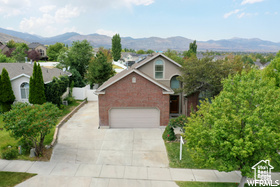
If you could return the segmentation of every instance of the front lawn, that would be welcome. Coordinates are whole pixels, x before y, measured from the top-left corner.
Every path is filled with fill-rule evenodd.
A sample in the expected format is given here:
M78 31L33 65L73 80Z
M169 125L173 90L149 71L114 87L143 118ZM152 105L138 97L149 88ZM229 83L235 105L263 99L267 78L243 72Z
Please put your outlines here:
M0 187L9 187L14 186L32 177L36 175L36 174L25 173L9 172L0 172Z
M9 131L8 133L4 128L3 116L0 113L0 158L1 156L1 148L9 145L12 146L16 146L17 142L17 140L9 135Z
M18 140L17 140L9 135L9 131L8 133L4 128L3 116L1 114L0 117L0 159L1 157L1 148L6 147L10 145L12 147L17 147L18 145ZM57 124L69 113L77 106L83 101L76 101L61 109L61 114L58 118L57 120ZM43 158L39 158L33 157L35 158L29 158L29 155L21 155L17 158L19 159L28 160L35 160L39 159L40 160L44 160L44 161L49 159L51 155L52 150L50 148L49 150L45 150L45 155L47 156ZM53 139L54 134L56 127L57 126L53 126L50 133L46 136L44 141L44 145L50 145Z
M203 166L202 166L194 162L185 146L186 145L183 145L182 154L182 158L181 162L179 159L180 147L180 143L178 142L165 142L165 145L167 150L169 161L169 166L173 168L180 168L199 169L214 169L216 170L219 165L219 162L207 167ZM272 171L273 172L280 172L280 164L276 162L276 160L280 161L280 155L277 156L279 157L272 159L271 164L274 168Z

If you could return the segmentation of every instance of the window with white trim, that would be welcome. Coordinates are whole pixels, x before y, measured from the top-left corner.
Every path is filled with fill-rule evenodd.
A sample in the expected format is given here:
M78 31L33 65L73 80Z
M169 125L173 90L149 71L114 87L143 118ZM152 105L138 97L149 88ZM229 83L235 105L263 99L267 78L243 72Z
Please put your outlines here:
M20 85L21 97L23 99L28 99L29 97L29 84L25 82Z
M155 78L158 79L163 79L164 69L164 62L162 60L159 60L155 61Z

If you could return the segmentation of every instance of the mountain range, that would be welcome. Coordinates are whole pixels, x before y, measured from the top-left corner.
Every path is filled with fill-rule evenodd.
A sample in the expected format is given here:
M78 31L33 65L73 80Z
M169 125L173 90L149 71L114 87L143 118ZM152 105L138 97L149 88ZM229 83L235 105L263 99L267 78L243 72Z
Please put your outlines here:
M93 47L100 47L111 48L111 37L104 35L95 34L83 35L73 32L63 34L52 37L42 37L37 35L26 33L0 28L0 41L6 42L12 39L17 42L27 42L25 43L38 42L47 45L53 44L57 42L61 42L66 44L71 45L73 41L82 40L86 39L90 42ZM197 41L198 51L227 51L252 52L276 52L280 50L280 43L262 40L257 38L248 39L242 38L234 38L230 39L216 40L201 41ZM146 50L151 49L157 51L165 51L168 49L183 51L188 50L189 44L194 40L183 37L178 36L174 37L164 38L157 37L141 38L121 37L122 48L134 49L137 50L141 49Z

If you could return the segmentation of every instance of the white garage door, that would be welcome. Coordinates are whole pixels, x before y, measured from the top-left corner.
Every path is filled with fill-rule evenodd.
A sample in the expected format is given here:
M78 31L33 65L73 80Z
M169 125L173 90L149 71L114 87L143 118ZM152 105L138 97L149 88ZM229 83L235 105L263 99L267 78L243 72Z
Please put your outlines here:
M154 108L118 108L114 109L111 109L109 115L110 123L110 127L113 128L144 128L159 127L160 123L160 113L158 109Z

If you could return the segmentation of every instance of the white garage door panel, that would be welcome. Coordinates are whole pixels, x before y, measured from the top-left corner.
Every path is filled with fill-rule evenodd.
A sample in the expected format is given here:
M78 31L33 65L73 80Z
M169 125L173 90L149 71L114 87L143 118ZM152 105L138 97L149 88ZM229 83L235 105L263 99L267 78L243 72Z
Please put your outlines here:
M110 112L110 124L111 128L138 128L155 127L159 127L160 115L160 113L158 109L154 108L126 108L122 109L119 108L115 109L111 109Z

